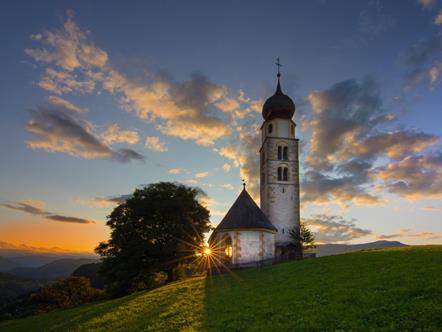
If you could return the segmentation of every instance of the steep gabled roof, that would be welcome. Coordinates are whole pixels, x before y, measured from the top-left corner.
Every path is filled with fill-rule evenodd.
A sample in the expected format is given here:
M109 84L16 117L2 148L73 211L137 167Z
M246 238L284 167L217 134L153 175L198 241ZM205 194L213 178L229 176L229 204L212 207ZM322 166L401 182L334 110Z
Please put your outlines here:
M273 231L277 231L274 225L273 225L244 188L234 203L215 230L215 232L220 230L243 229L267 229Z

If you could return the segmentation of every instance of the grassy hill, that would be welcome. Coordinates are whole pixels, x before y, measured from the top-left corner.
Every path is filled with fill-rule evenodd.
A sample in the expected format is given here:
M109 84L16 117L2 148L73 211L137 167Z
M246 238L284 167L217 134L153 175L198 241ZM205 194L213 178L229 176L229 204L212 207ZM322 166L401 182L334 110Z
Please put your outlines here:
M171 284L149 292L140 292L127 297L2 323L0 331L175 331L420 331L442 331L442 246L422 247L409 247L358 252L288 263L208 278L196 278Z

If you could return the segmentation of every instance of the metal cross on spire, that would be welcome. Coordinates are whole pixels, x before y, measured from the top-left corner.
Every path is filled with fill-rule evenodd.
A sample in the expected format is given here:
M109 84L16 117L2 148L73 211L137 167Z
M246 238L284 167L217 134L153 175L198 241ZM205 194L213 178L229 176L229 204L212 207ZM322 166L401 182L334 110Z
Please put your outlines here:
M282 67L282 64L280 63L280 59L278 56L277 61L275 64L277 65L278 71L277 76L279 79L280 75L280 67Z
M244 191L246 188L246 183L245 179L241 179Z

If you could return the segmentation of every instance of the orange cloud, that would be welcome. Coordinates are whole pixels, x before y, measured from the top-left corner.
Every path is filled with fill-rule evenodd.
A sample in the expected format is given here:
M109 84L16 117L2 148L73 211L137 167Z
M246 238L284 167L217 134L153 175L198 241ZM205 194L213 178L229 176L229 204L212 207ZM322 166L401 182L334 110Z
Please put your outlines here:
M162 142L159 137L152 136L148 136L147 138L146 136L145 147L148 149L158 152L164 152L168 151L168 149L165 142Z

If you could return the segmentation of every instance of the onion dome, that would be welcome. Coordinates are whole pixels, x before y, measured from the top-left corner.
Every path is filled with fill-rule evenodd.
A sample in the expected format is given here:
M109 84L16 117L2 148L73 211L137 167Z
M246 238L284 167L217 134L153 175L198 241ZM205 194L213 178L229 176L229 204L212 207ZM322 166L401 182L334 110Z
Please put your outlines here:
M280 82L280 75L278 72L278 79L277 88L275 94L266 100L263 106L262 115L265 120L269 120L274 118L278 118L291 119L295 112L295 105L292 99L288 96L283 93L281 89Z

